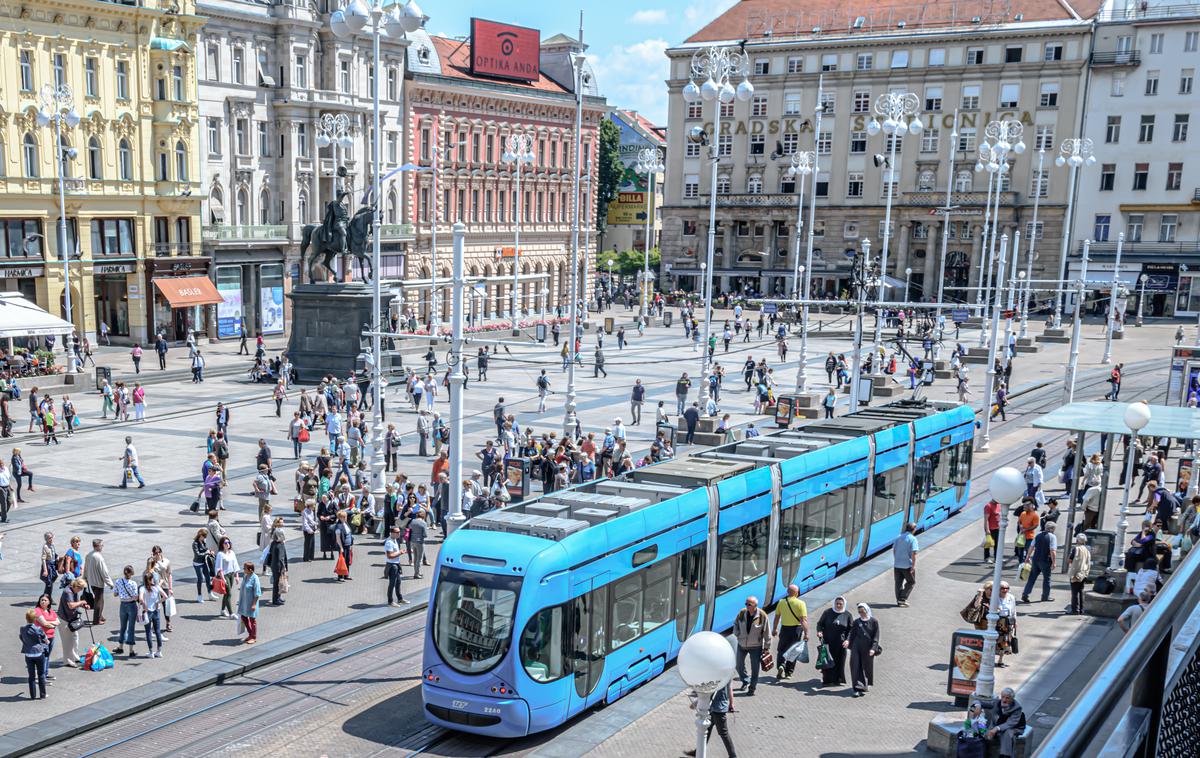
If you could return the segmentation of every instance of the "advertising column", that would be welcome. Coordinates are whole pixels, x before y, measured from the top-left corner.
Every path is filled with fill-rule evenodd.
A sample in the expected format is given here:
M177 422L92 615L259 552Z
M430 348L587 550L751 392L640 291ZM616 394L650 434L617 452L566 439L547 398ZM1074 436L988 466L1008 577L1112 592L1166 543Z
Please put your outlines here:
M222 299L217 305L217 335L219 339L239 337L242 332L243 305L242 296L242 266L219 266L216 271L216 288Z
M259 269L260 290L259 299L261 332L265 335L274 334L282 334L285 330L284 307L283 264L263 264Z

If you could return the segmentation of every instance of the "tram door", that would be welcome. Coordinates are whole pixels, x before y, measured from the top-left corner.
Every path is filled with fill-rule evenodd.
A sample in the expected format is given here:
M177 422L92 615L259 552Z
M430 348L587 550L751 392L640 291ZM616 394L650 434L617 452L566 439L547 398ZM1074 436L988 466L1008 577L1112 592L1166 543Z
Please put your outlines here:
M603 678L604 663L607 650L606 624L608 607L607 573L599 577L576 584L573 592L576 596L571 604L570 628L572 636L572 658L574 666L574 687L571 693L571 707L570 712L574 713L599 701L605 693L605 688L598 686Z

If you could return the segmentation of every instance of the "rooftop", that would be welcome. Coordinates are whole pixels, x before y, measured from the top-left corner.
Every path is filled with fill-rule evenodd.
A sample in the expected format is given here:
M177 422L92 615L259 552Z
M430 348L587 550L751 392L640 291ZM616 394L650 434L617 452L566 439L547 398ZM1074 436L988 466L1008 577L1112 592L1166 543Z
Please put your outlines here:
M931 0L917 4L909 0L845 2L841 0L741 0L735 5L687 39L685 43L701 43L785 37L855 34L875 34L903 30L991 26L1012 23L1075 21L1095 17L1103 0L997 0L993 2L978 0Z

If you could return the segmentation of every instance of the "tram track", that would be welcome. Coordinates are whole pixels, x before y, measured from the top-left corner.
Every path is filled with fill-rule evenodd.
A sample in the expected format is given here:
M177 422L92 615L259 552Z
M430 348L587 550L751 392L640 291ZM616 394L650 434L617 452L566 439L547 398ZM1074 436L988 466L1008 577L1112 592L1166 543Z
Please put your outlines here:
M423 632L427 603L419 603L404 617L318 649L306 649L227 682L195 691L40 751L38 756L139 756L164 754L194 758L255 749L254 742L270 738L272 731L292 727L298 732L319 727L329 721L318 714L325 706L348 698L362 687L377 687L384 691L373 697L375 704L407 698L406 710L418 709L412 720L369 752L354 751L356 755L465 756L521 755L558 734L558 730L513 740L480 738L424 723L420 713L419 681L423 646L411 641ZM1020 408L1021 414L1039 414L1061 404L1061 380L1025 390ZM977 458L972 477L976 497L981 497L987 475L1023 456L1010 445L983 460ZM1127 366L1125 390L1136 398L1159 383L1142 379L1162 363L1152 359ZM1077 396L1106 383L1106 370L1081 377L1076 386ZM1042 437L1052 455L1060 455L1067 433L1049 433ZM996 429L992 442L1001 442L1021 428L1009 422ZM303 740L303 735L293 738L293 746Z

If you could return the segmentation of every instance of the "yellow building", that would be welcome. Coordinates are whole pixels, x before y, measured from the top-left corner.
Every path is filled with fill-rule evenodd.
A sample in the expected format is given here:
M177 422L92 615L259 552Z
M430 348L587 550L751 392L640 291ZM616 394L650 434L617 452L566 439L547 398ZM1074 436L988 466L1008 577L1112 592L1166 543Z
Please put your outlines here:
M94 341L102 321L113 340L145 342L159 330L178 340L188 327L207 331L209 318L203 305L219 300L207 278L209 261L200 255L197 79L193 42L204 20L194 14L194 0L45 0L37 3L0 3L0 290L19 291L44 308L71 321ZM38 116L55 91L75 114L47 122ZM71 314L65 317L63 247L70 252ZM65 207L65 229L60 228L60 207ZM56 166L60 135L63 160Z

